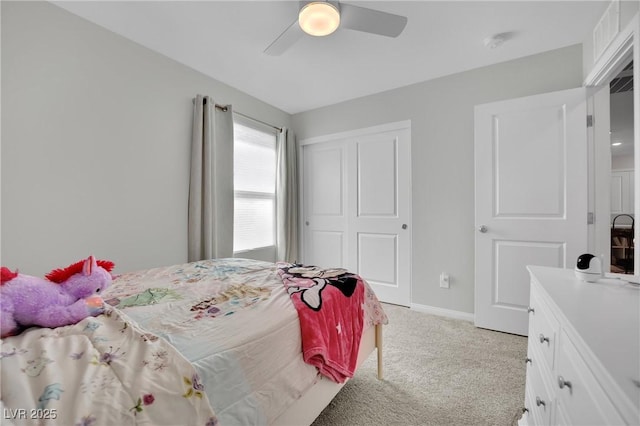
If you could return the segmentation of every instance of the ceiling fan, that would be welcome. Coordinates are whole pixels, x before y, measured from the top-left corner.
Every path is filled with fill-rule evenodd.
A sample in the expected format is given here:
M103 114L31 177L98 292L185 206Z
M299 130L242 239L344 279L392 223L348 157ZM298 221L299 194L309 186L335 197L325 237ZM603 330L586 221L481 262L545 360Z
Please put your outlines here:
M407 23L407 17L388 13L372 9L346 4L341 4L336 1L321 0L323 1L300 1L299 16L280 36L265 49L264 53L273 56L279 56L301 38L305 33L314 36L325 36L331 34L339 27L391 37L396 37L401 34Z

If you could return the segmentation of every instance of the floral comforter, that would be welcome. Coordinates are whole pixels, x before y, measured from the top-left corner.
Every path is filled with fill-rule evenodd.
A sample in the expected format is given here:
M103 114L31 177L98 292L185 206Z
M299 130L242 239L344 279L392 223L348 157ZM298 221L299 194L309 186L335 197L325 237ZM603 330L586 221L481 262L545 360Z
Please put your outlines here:
M17 418L16 410L25 409L28 418L32 409L56 409L57 424L72 425L182 424L197 425L260 425L277 423L278 417L316 382L325 379L314 366L305 363L301 354L301 332L299 316L273 263L234 258L202 261L123 274L102 295L112 308L109 314L87 319L75 325L56 329L33 329L2 342L2 401L5 413ZM386 317L372 291L367 287L363 305L365 327L386 322ZM34 411L41 418L45 412Z
M194 367L167 342L138 328L116 309L107 309L106 313L97 317L89 317L74 325L54 329L32 328L19 335L2 340L0 359L2 383L2 425L45 424L87 426L110 425L170 425L185 424L183 419L190 419L188 424L213 426L218 422Z

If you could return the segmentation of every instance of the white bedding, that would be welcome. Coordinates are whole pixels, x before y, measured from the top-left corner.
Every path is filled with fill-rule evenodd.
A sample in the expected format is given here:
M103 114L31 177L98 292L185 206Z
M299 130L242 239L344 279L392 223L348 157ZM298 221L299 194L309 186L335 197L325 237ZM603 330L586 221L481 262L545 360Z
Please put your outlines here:
M148 270L120 276L103 296L112 303L117 302L124 313L143 328L166 339L196 368L221 425L254 425L269 424L318 379L315 368L304 363L300 355L300 331L296 312L275 272L274 265L270 263L237 259L220 259ZM191 310L196 306L203 309Z
M271 424L318 380L328 380L318 375L316 368L304 363L301 353L301 334L298 316L273 263L239 259L218 259L128 273L118 277L103 296L113 307L113 315L87 319L77 325L54 329L36 329L2 341L2 352L10 354L14 347L18 352L40 339L40 335L64 335L81 333L81 337L58 340L55 347L31 346L29 354L2 355L2 400L5 407L32 407L40 396L33 390L25 400L14 383L5 383L5 375L25 381L26 375L14 374L17 367L26 368L29 361L44 365L43 371L56 372L55 381L66 380L68 384L62 397L80 397L78 409L64 411L70 421L56 424L154 424L191 424L250 425ZM178 407L172 412L144 423L143 418L161 404L161 391L151 405L144 405L144 396L151 392L135 379L122 390L116 390L118 382L113 381L113 392L93 391L94 401L83 395L83 383L88 380L72 369L72 354L84 350L76 347L75 339L85 339L97 349L84 348L86 358L114 355L112 365L123 369L116 376L130 379L147 370L153 370L157 356L141 351L147 345L161 345L172 359L161 369L171 368L181 392L175 400L195 401L199 405L184 407L196 413L187 415ZM102 322L119 318L123 336L132 334L131 340L121 342L96 340L89 328L108 329ZM367 287L363 309L365 327L386 322L386 317L372 291ZM108 421L82 422L83 404L106 417ZM61 369L45 360L53 354L63 359L66 365ZM49 400L49 407L64 407L64 398ZM113 413L112 395L123 400ZM157 386L171 390L169 383L159 382ZM184 421L174 422L169 414L178 416ZM192 395L185 397L188 387L192 388ZM187 368L193 369L193 374L185 373ZM4 374L9 367L13 373Z
M142 331L115 310L111 310L105 315L88 318L74 325L54 329L42 328L31 328L20 335L3 339L0 360L2 415L1 424L60 425L92 426L105 425L171 425L184 424L184 418L191 424L214 426L218 422L205 394L199 390L197 374L191 365L169 344Z

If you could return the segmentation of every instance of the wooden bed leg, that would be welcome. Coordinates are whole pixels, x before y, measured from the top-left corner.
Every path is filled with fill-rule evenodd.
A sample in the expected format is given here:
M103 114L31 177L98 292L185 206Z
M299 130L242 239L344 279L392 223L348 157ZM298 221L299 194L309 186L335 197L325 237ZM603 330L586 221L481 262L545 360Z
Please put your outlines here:
M379 380L383 380L383 375L382 352L382 324L376 324L375 327L375 343L377 350L377 376Z

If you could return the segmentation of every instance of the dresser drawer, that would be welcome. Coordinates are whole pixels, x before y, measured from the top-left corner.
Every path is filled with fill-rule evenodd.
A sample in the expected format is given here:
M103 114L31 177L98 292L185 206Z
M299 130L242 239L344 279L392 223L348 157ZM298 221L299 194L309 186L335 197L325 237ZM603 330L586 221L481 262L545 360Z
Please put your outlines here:
M526 392L528 393L526 403L533 420L529 422L530 424L545 425L551 425L553 405L553 396L545 383L544 377L548 377L550 373L539 363L534 360L540 357L536 355L539 351L533 350L533 354L530 347L529 356L533 361L527 365L526 379L527 387Z
M533 426L539 424L539 420L535 420L533 407L535 406L535 401L534 392L531 388L531 384L527 382L525 390L525 409L521 417L518 422L518 426Z
M558 350L558 364L556 374L556 396L559 411L563 413L564 420L571 424L582 425L624 425L624 421L588 367L586 363L566 333L562 332L560 338Z
M530 314L529 321L529 346L535 346L545 362L549 371L553 371L554 367L554 357L557 337L559 333L559 323L544 302L532 293L530 303L533 310Z

